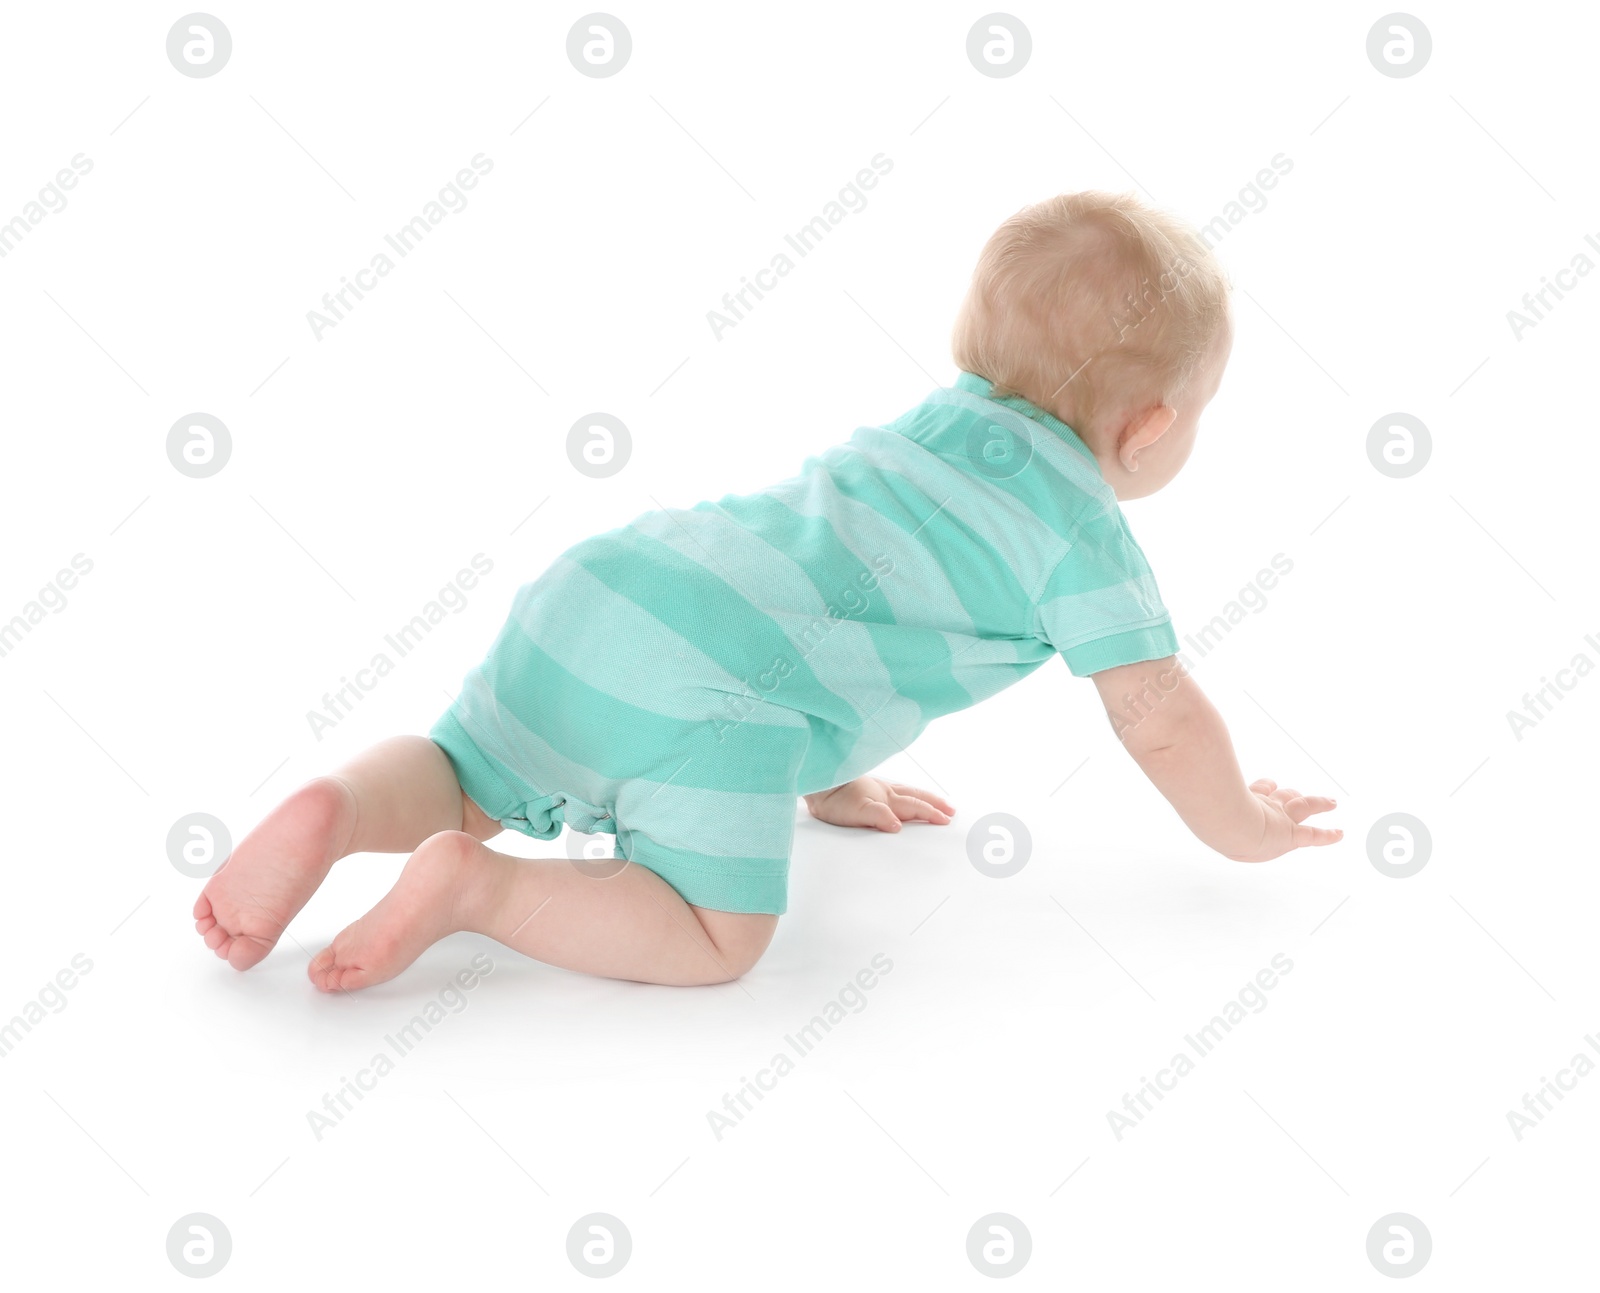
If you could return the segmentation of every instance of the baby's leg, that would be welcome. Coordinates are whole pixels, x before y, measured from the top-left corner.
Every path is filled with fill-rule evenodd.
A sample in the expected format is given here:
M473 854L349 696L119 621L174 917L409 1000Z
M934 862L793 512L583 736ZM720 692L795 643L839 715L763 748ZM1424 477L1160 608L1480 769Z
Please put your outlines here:
M195 905L196 928L208 945L236 969L246 969L263 959L339 858L355 852L406 852L441 830L463 831L484 840L502 829L463 795L448 759L434 741L405 735L375 745L334 775L310 781L278 806L237 846L224 866L210 879Z
M480 932L547 964L601 976L672 985L723 983L740 976L754 965L774 935L777 915L719 912L689 905L657 874L631 863L607 879L586 875L567 860L524 860L497 853L466 832L448 831L430 838L413 854L396 885L369 913L347 928L309 965L310 978L324 991L356 989L385 981L405 970L430 944L458 930Z

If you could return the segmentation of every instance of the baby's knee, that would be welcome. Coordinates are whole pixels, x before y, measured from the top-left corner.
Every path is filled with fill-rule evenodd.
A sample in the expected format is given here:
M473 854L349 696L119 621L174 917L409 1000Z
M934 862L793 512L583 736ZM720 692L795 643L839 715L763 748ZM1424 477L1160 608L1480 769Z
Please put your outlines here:
M768 947L775 933L778 919L776 914L727 912L696 908L695 912L716 950L717 967L722 972L720 977L709 978L707 982L728 982L741 977L755 966Z
M413 856L417 858L425 858L439 865L457 867L465 865L476 857L482 842L464 831L446 830L430 836L419 845Z

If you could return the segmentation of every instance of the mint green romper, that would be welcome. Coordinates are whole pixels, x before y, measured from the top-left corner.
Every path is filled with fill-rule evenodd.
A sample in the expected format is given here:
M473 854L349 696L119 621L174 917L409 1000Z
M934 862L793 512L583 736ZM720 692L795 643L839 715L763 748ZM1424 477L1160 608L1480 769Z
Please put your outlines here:
M805 461L799 474L759 493L645 514L624 527L581 541L517 594L510 616L487 658L468 674L458 698L431 731L472 800L505 826L547 840L562 828L615 834L615 855L659 873L691 905L735 912L782 913L798 796L849 782L909 745L934 718L968 707L1017 682L1059 652L1075 676L1176 654L1177 641L1148 565L1090 451L1064 423L1019 397L989 400L987 380L967 372L888 426L859 428L848 441Z

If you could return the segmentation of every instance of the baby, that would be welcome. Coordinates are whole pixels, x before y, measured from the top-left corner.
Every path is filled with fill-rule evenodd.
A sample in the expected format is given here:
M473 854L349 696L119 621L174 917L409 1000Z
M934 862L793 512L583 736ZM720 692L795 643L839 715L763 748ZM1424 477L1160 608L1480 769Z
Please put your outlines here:
M1177 641L1148 565L1117 504L1164 487L1185 464L1232 347L1227 283L1208 251L1188 227L1129 198L1090 192L1051 198L1008 219L985 245L954 331L958 379L885 427L865 427L766 492L653 513L575 546L518 595L497 641L427 737L394 737L293 793L243 840L195 903L196 928L216 954L241 971L262 960L338 859L357 852L411 852L394 889L311 961L309 977L324 992L366 987L395 977L439 938L472 929L549 964L604 976L673 985L722 983L747 973L768 946L783 911L797 795L824 823L894 832L907 820L946 825L956 809L937 795L869 775L938 717L987 699L1060 653L1073 674L1092 677L1123 746L1202 843L1236 861L1262 861L1343 835L1305 822L1335 801L1242 778L1224 722L1176 659ZM504 828L551 840L562 828L615 835L615 861L523 860L486 846Z

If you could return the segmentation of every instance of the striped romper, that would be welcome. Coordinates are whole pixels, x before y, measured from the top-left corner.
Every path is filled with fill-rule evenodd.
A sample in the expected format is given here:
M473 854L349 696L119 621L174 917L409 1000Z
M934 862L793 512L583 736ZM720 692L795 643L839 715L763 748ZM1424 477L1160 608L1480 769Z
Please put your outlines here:
M504 826L547 840L570 828L616 835L614 854L658 873L691 905L735 912L783 913L797 797L851 781L909 745L934 718L973 705L1021 679L1058 652L1075 676L1176 654L1177 642L1147 563L1090 452L1067 425L1020 397L988 398L989 381L965 372L888 426L859 428L848 441L806 461L798 475L760 493L645 514L624 527L579 542L517 594L508 623L430 735L449 756L465 794Z

